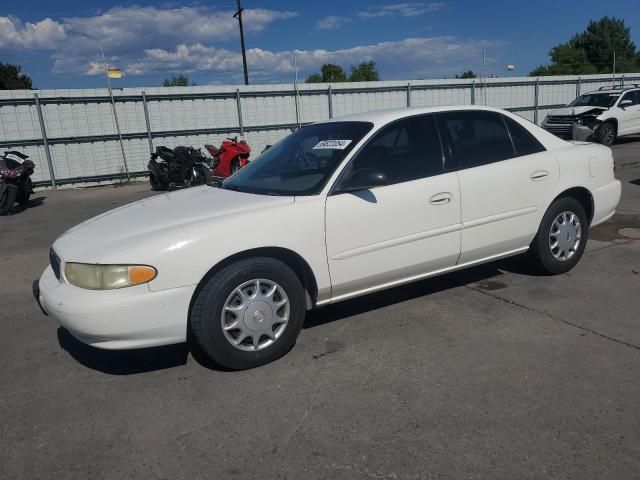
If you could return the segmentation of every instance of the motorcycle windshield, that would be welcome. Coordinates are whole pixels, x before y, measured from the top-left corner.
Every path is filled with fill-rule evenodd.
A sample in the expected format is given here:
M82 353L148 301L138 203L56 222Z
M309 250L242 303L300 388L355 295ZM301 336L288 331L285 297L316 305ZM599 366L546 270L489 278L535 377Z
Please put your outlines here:
M366 122L344 121L346 122L329 122L302 127L265 151L256 159L224 182L222 188L249 193L292 196L297 195L314 195L319 193L337 168L360 140L372 129L373 123Z

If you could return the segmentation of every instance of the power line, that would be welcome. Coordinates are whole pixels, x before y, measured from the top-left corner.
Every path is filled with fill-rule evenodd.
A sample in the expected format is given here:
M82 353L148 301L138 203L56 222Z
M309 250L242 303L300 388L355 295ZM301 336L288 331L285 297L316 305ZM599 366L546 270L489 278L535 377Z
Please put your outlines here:
M242 16L243 8L241 7L240 0L237 0L237 10L233 17L238 19L240 32L241 46L243 62L244 78L245 85L249 85L248 72L246 56L244 36L243 29Z

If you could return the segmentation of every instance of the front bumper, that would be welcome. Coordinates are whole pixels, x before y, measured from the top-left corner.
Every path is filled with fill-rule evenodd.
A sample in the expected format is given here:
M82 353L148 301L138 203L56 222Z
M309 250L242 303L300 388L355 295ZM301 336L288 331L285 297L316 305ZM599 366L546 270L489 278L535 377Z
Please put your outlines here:
M545 120L542 124L542 128L555 135L566 140L587 141L593 141L597 125L590 127L573 122L574 123L550 123Z
M172 344L186 341L187 323L189 305L196 285L153 292L146 285L106 291L97 291L87 290L72 286L57 280L50 265L43 273L34 291L42 310L57 321L79 340L95 347L105 349L131 349Z

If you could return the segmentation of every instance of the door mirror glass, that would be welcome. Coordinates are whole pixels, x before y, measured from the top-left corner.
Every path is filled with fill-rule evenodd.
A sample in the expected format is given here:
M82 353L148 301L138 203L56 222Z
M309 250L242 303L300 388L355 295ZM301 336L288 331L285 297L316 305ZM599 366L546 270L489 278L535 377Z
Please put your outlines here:
M382 171L372 168L360 168L353 173L347 182L338 189L339 193L353 192L357 191L366 190L376 187L386 185L388 182L387 175Z
M626 100L626 99L621 101L619 106L623 109L625 108L633 105L633 101L631 100Z

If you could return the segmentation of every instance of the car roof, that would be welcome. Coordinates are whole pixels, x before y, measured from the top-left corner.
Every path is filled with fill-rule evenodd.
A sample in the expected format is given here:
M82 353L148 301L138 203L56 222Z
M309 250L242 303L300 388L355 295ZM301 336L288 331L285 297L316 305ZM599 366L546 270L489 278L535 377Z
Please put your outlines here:
M497 108L471 105L459 105L455 106L423 107L410 107L371 111L348 115L324 120L317 123L324 123L350 121L370 122L376 125L386 124L395 120L415 115L442 112L465 110L485 111L489 111L501 113L510 113Z

